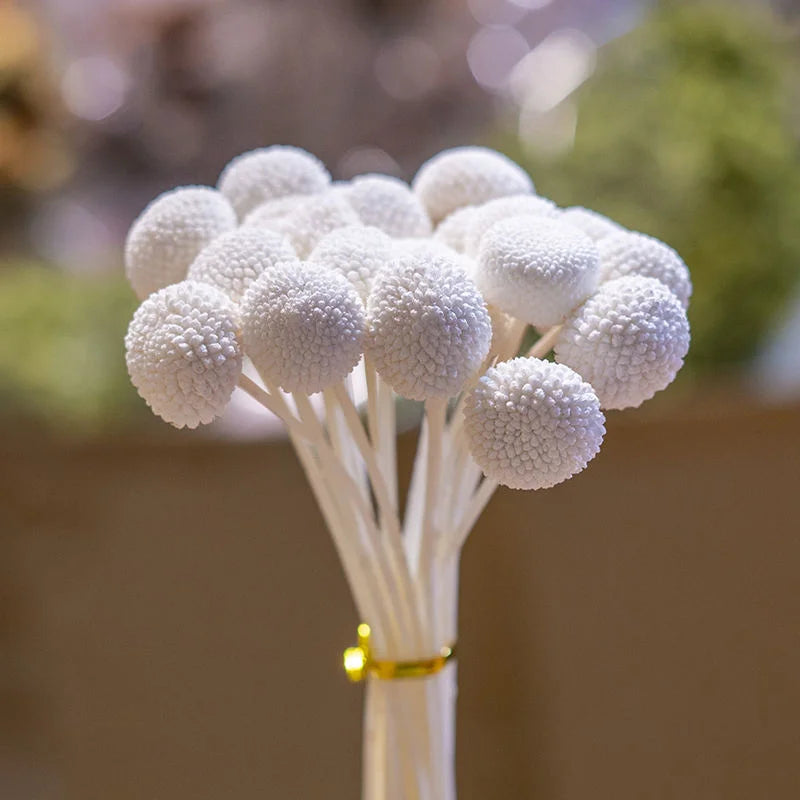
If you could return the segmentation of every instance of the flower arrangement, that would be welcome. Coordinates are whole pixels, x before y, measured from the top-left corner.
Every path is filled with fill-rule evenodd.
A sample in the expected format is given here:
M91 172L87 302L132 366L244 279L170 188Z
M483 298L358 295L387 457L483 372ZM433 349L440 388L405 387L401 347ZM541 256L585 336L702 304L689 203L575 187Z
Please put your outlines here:
M345 651L345 667L352 680L365 680L363 797L455 800L454 731L459 557L469 533L498 485L527 490L552 487L582 471L599 450L605 433L603 410L636 407L672 382L690 345L686 309L692 286L685 264L671 248L584 208L561 209L536 193L528 175L508 158L484 148L466 147L441 152L421 167L411 186L388 176L370 175L335 184L320 161L297 148L274 146L243 154L224 168L217 187L182 187L163 194L145 209L130 229L125 250L126 274L142 301L126 336L127 364L132 381L153 412L180 429L210 422L222 413L237 386L282 419L333 537L361 619L358 645ZM403 504L399 498L395 446L395 397L423 402L424 413L410 488ZM364 415L354 399L354 375L359 372L367 389ZM523 351L529 327L540 337Z

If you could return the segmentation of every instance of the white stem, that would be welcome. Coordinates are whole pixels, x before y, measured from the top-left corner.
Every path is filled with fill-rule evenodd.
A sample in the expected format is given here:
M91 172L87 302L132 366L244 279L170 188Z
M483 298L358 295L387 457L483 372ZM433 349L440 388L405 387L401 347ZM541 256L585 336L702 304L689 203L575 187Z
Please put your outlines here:
M446 551L453 553L460 551L478 518L493 495L499 484L494 480L485 477L481 484L472 496L462 521L454 531L453 535L443 545Z
M382 535L379 540L384 543L391 569L394 575L399 592L398 598L401 614L409 627L411 636L410 645L417 650L406 655L410 657L419 657L419 652L425 645L423 634L423 626L419 616L419 600L404 552L401 531L396 508L392 504L375 452L369 443L364 429L355 407L341 385L337 383L332 390L344 413L345 422L364 460L380 512Z

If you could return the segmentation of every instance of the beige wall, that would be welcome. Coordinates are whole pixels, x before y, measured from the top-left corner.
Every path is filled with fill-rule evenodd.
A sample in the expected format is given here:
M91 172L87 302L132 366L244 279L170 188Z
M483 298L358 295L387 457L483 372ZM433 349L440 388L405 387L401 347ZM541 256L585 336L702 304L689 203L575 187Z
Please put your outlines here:
M8 435L0 461L0 798L12 800L193 800L357 797L360 692L339 671L339 650L352 641L356 619L329 539L287 447L222 445L175 433L159 443L32 444ZM499 492L466 548L463 571L460 661L459 779L461 800L501 797L542 800L755 800L795 800L800 794L800 409L733 409L653 421L611 419L604 450L586 474L546 493Z

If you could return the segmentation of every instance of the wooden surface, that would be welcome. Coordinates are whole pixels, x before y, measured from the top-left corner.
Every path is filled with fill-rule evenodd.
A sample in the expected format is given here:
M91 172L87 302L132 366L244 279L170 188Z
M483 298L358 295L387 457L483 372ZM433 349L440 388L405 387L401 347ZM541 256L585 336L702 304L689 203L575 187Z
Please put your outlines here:
M353 800L358 797L360 690L348 684L339 669L339 651L353 639L356 619L331 545L292 454L284 444L232 446L175 433L159 443L32 444L8 435L0 463L0 796L12 800L252 800L281 797ZM459 799L606 800L796 800L800 787L800 410L737 408L652 421L612 417L602 454L584 475L544 493L499 492L467 545L463 564L459 718Z

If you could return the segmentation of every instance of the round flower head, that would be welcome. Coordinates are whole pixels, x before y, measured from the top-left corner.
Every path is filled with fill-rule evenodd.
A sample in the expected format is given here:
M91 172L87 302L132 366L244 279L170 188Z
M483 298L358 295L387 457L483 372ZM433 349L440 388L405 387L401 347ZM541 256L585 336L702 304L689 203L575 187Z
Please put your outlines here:
M179 428L208 423L223 412L237 383L242 368L242 352L237 336L236 310L231 300L219 290L207 284L191 281L184 281L169 286L150 295L135 312L125 339L127 368L133 384L155 414Z
M598 243L601 264L600 275L602 281L610 280L627 275L638 275L658 279L670 289L686 310L692 291L692 286L688 268L675 250L657 239L640 233L623 231L605 238Z
M323 191L330 184L330 175L320 160L304 150L290 146L275 145L250 151L236 157L226 166L219 177L218 188L229 199L240 219L257 206L269 200L293 194L305 195Z
M448 246L459 253L464 253L466 248L466 238L477 210L476 206L465 206L451 213L440 222L435 231L434 238Z
M160 195L147 206L134 222L127 235L124 258L127 277L138 297L142 299L159 289L184 279L189 266L201 249L219 235L236 227L236 217L228 201L217 191L209 187L191 186L177 188Z
M465 237L465 252L473 256L478 252L482 237L495 223L518 216L548 217L553 218L557 216L559 212L555 204L548 199L535 195L519 195L517 196L497 198L477 208Z
M250 227L269 227L269 224L294 212L301 204L307 200L307 196L301 195L288 195L276 199L267 201L257 206L245 216L241 226Z
M530 216L513 218L494 224L482 237L477 261L476 280L488 302L523 321L538 327L547 327L559 323L594 290L598 282L599 259L596 247L588 237L576 229L551 219Z
M608 236L625 230L625 228L609 218L595 211L579 206L574 206L561 210L560 220L579 229L596 242Z
M638 276L627 276L604 283L593 296L582 305L566 323L554 345L556 360L573 368L594 386L603 408L618 409L637 406L671 383L681 366L689 347L690 333L686 314L680 302L666 286L656 279Z
M402 396L417 400L449 397L459 392L472 374L478 369L488 352L492 333L489 315L479 291L456 261L441 255L405 253L401 255L377 276L368 302L368 331L365 348L381 376Z
M489 369L467 396L464 410L466 435L471 454L488 478L514 489L543 489L561 483L584 469L589 461L598 453L605 433L604 416L594 389L572 370L565 366L533 358L516 358Z
M363 304L354 289L342 275L307 263L288 262L276 266L263 274L251 284L241 303L242 333L246 352L266 383L276 385L289 392L316 393L347 376L361 358L365 321Z
M340 193L328 192L309 197L290 214L272 221L265 221L264 226L283 234L288 238L299 257L305 260L325 235L338 228L361 225L360 218Z
M375 276L391 259L393 252L393 243L390 237L377 228L356 226L337 229L326 235L314 249L308 259L309 262L342 273L354 287L365 303Z
M421 166L413 181L413 189L425 207L432 221L437 223L455 210L464 206L481 204L498 197L532 193L534 189L532 181L525 171L505 156L495 151L481 147L458 147L443 151L430 159Z
M417 197L404 182L394 177L379 175L365 175L354 178L346 192L346 198L357 213L363 224L377 227L393 237L420 237L430 235L432 227L428 215Z
M222 235L202 250L190 267L187 276L190 280L196 280L215 286L226 293L234 302L238 303L249 285L265 270L282 261L296 259L295 252L285 237L273 231L242 227Z

